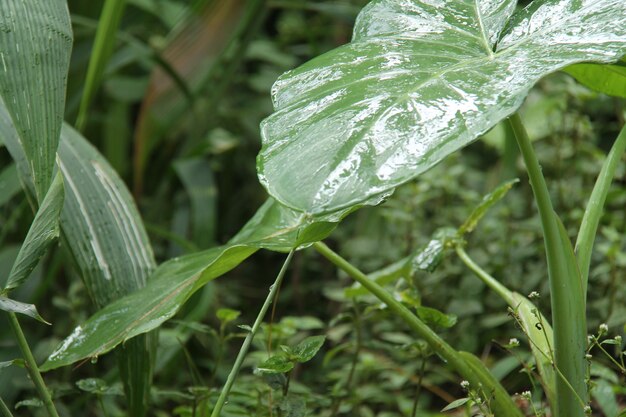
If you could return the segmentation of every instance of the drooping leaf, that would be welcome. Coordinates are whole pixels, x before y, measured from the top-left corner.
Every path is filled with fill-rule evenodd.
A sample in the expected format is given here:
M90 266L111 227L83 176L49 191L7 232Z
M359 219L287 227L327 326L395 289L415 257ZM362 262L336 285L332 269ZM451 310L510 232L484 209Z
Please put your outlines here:
M63 0L3 0L0 4L0 72L0 93L19 136L21 144L29 161L29 168L38 199L43 198L52 180L56 154L63 117L67 75L72 44L72 34L67 3Z
M484 197L480 204L476 207L474 209L470 215L458 230L458 234L461 236L466 234L472 232L478 223L491 207L501 200L515 184L519 182L519 178L505 182Z
M618 97L626 98L626 62L620 61L618 64L604 65L589 63L577 64L566 68L564 71L575 78L580 83L592 89L605 94Z
M329 222L308 224L304 216L280 205L270 198L258 211L240 232L226 245L174 259L159 266L150 279L145 287L127 296L104 307L76 329L50 356L40 369L47 370L70 364L85 358L96 357L107 352L119 344L137 335L154 329L173 316L193 293L210 281L228 272L260 248L264 248L284 252L289 251L292 247L304 246L324 238L332 231L336 224Z
M62 243L69 250L91 298L97 306L101 307L144 286L149 275L155 267L154 257L142 222L132 199L123 182L98 151L73 129L66 125L62 129L58 152L59 170L63 176L65 191L65 199L60 219ZM155 347L154 335L146 335L127 342L120 350L118 361L123 382L130 400L129 409L138 417L143 415L147 407ZM17 165L21 180L32 196L34 190L32 175L24 149L4 105L0 102L0 133L10 153Z
M24 303L10 299L6 297L0 296L0 310L6 311L6 312L22 314L35 319L41 322L49 325L50 323L41 317L37 310L35 305L31 304Z
M17 287L26 280L44 255L51 244L58 239L60 232L59 219L64 199L64 192L63 179L61 174L57 173L40 206L23 243L9 275L7 282L3 291L7 292Z
M325 342L326 337L321 335L316 336L312 336L308 337L302 341L292 348L291 353L298 362L302 363L306 362L310 360L314 357Z
M91 54L82 96L76 125L77 129L82 130L86 123L88 110L97 90L100 86L106 65L117 41L116 34L120 24L126 4L126 0L106 0L103 5L101 16L98 20L98 25Z
M263 147L258 158L259 179L275 199L294 209L313 214L327 213L364 202L417 176L451 153L465 146L519 108L530 88L543 76L574 63L590 61L606 63L615 61L626 53L626 2L619 0L554 0L536 1L509 20L515 2L481 0L444 2L393 0L375 0L365 7L357 19L352 42L318 57L281 77L274 85L273 98L276 112L262 123ZM498 35L505 22L507 28Z

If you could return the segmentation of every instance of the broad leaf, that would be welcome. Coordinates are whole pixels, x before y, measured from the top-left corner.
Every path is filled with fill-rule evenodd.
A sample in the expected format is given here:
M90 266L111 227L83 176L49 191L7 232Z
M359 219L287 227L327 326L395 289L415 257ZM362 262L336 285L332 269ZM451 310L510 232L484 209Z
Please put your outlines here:
M291 371L294 367L294 362L289 359L284 355L278 354L271 357L262 363L257 367L258 371L265 374L285 373Z
M50 356L40 369L47 370L70 364L85 358L96 357L107 352L119 344L137 335L154 329L175 314L192 294L210 281L233 269L260 248L282 251L288 251L297 246L303 246L322 239L334 229L336 223L319 223L307 224L302 215L284 207L270 199L259 210L240 232L226 245L174 259L162 264L151 277L146 287L108 305L79 326L74 331Z
M36 194L39 200L43 198L52 180L56 154L63 117L67 75L72 44L72 32L66 0L2 0L0 4L0 83L0 94L17 129L21 144L29 161L29 169L35 185Z
M626 53L626 3L622 0L537 0L511 18L514 2L490 0L435 2L423 0L375 0L365 7L357 21L352 42L325 54L282 76L274 85L273 96L276 112L262 123L263 147L258 158L259 179L275 199L297 210L313 214L327 213L369 200L413 178L453 152L465 146L519 108L530 88L545 75L577 62L614 62ZM506 21L506 29L498 34Z
M38 312L35 305L21 302L10 299L6 297L0 296L0 310L13 313L22 314L35 319L41 322L47 324L51 324L43 319Z
M7 292L17 287L28 278L31 273L45 254L49 246L58 239L60 233L59 222L60 213L63 206L64 196L64 191L62 175L57 173L37 212L10 272L8 280L3 291Z
M144 286L149 275L155 267L152 250L142 223L133 201L123 182L103 157L77 132L65 125L62 130L58 151L58 164L64 180L65 198L60 220L62 243L68 248L91 297L97 306L101 307ZM120 349L119 360L120 372L128 394L133 415L140 416L144 414L149 393L154 346L153 335L147 335L128 342ZM0 102L0 135L17 165L21 180L28 190L30 195L34 194L34 189L30 164L4 104Z

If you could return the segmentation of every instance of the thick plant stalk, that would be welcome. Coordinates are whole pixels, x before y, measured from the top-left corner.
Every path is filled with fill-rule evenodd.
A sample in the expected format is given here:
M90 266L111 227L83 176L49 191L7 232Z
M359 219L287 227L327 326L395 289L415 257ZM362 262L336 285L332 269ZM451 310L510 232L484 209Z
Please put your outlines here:
M271 287L268 295L258 314L256 319L251 329L246 337L238 354L234 364L212 412L210 417L219 417L222 409L227 399L233 384L242 365L246 355L255 336L258 331L269 308L275 298L295 251L292 250L287 257L274 283Z
M50 417L59 417L56 409L53 403L49 392L44 382L35 360L15 313L8 313L8 317L10 325L16 337L16 339L21 350L25 361L27 370L35 386L39 396L47 412Z
M592 251L598 226L609 189L619 162L626 149L626 124L618 136L611 149L603 165L600 173L597 179L583 216L575 247L576 254L582 278L583 292L586 295L589 270Z
M555 417L584 417L585 413L581 404L581 400L586 404L588 396L585 382L586 314L580 275L577 263L567 236L563 236L562 226L553 209L545 179L529 138L519 115L515 114L508 119L513 130L525 162L541 220L546 251L551 295L552 321L554 332L554 348L556 365L571 386L559 382L556 387L557 403L554 412Z
M461 353L455 350L423 322L382 287L370 279L362 272L329 248L328 246L321 242L317 242L313 246L320 254L346 273L384 303L413 330L416 334L427 342L431 348L475 388L482 387L483 391L492 394L492 407L496 416L501 417L513 416L522 417L521 413L502 386L492 377L474 363L468 363Z

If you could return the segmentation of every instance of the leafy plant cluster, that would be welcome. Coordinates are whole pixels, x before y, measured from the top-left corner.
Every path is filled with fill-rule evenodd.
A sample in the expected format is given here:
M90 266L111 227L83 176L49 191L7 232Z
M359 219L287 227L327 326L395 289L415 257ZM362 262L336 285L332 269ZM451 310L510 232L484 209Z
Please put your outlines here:
M388 0L331 2L317 1L105 0L99 8L82 1L6 0L0 4L0 220L1 308L7 324L0 336L0 411L2 415L207 416L546 416L624 415L626 395L624 273L626 266L625 86L626 8L621 0L452 1Z

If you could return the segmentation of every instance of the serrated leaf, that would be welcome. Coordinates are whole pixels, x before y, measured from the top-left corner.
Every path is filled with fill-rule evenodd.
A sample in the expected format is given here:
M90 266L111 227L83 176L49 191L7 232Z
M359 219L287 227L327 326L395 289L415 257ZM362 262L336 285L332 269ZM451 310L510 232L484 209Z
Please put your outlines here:
M556 0L536 1L509 20L515 2L482 0L445 2L393 0L376 0L365 7L357 19L352 42L318 57L281 77L273 87L275 113L262 123L263 146L258 158L259 179L276 200L297 210L317 215L363 203L417 176L453 152L465 146L519 108L531 87L543 76L577 62L614 62L626 53L626 2L619 0ZM497 34L506 21L507 25L502 35Z
M38 312L35 305L16 301L8 298L0 296L0 310L8 312L22 314L35 319L45 324L51 324L41 317Z
M308 361L312 359L323 345L325 341L326 337L321 335L316 336L312 336L308 337L299 343L291 349L291 354L298 362L303 363Z
M307 223L302 215L282 206L270 199L259 210L240 232L226 245L174 259L159 266L150 279L145 287L104 307L76 329L50 356L40 369L48 370L67 365L85 358L96 357L105 353L128 339L156 328L175 314L192 294L210 281L228 272L260 248L264 248L284 252L293 247L304 246L323 238L335 227L336 223Z
M284 373L289 372L294 366L294 361L291 360L284 355L281 354L272 356L257 367L258 371L265 374Z
M470 215L459 229L458 234L462 236L473 231L478 223L491 207L501 200L515 184L519 182L519 179L515 179L506 182L500 185L491 192L484 196L484 197L480 204L476 207L474 209Z
M457 322L457 316L453 315L449 315L442 312L433 308L422 306L416 308L417 315L420 319L430 326L438 327L443 328L450 328L454 326Z
M10 272L8 280L3 291L7 292L17 287L26 280L45 254L49 246L58 239L60 233L59 222L60 213L63 206L64 198L64 192L63 179L61 174L57 173L44 198L31 225Z
M33 179L38 200L42 200L52 180L56 154L64 111L66 83L72 44L72 31L66 0L3 0L0 5L0 94L17 129L21 144L30 163L28 168Z

